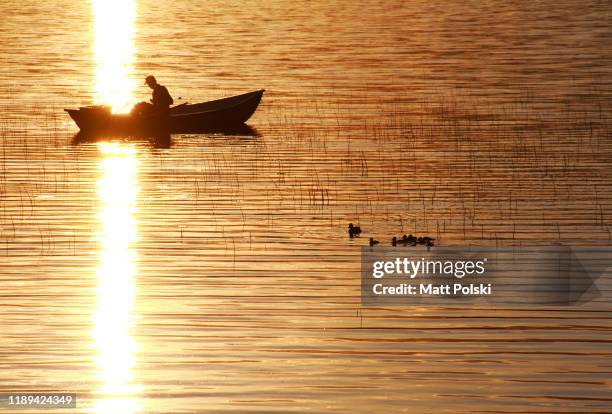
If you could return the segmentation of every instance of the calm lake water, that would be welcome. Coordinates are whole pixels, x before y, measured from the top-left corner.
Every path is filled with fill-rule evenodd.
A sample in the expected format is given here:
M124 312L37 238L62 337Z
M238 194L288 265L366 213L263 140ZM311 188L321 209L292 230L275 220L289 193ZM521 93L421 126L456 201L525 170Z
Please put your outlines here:
M79 413L295 412L520 413L597 413L612 412L611 315L608 289L599 300L583 306L529 309L361 308L359 289L359 249L372 235L388 246L390 237L407 233L434 236L440 245L610 245L612 239L612 8L608 1L466 2L440 1L333 2L137 1L105 0L77 2L4 0L0 5L0 304L0 390L77 392ZM258 132L252 136L176 135L170 148L156 148L148 142L71 143L77 130L62 109L106 102L121 112L150 94L142 79L154 73L179 102L198 102L262 88L267 90L261 106L249 123ZM364 228L364 237L349 240L345 228L350 221Z

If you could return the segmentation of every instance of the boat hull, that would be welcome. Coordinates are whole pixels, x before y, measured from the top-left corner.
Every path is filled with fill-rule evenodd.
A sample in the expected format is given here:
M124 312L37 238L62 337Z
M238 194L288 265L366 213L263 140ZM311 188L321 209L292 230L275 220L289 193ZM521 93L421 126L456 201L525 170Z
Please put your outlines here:
M89 134L156 135L178 133L193 133L228 130L241 126L251 117L257 108L262 98L264 90L252 92L227 98L195 104L183 104L171 108L168 115L163 117L157 116L149 117L127 114L112 114L110 108L105 106L96 106L65 110L75 122L82 132Z

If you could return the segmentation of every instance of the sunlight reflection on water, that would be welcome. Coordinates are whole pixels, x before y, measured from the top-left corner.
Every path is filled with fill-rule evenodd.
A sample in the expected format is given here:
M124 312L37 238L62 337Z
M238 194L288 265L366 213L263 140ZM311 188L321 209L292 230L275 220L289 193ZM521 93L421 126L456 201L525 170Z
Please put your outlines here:
M367 308L359 306L359 249L372 236L388 247L391 237L405 234L432 235L443 246L589 244L612 244L612 98L612 57L609 3L599 1L523 2L344 2L314 1L303 7L293 2L166 2L139 0L135 3L6 0L0 3L0 103L4 109L0 127L0 290L3 390L45 388L78 392L78 412L246 412L353 413L390 412L609 412L610 306L602 303L570 308L535 309ZM102 147L89 143L70 145L77 128L62 109L97 103L115 103L127 89L139 100L149 94L141 79L152 72L180 102L200 102L266 87L266 95L250 123L261 136L175 135L171 149L152 148L148 142ZM351 221L362 226L365 237L348 239L345 228Z
M129 75L133 72L134 54L134 46L133 39L135 31L136 4L135 0L94 0L92 4L94 16L94 23L95 39L94 46L96 66L96 103L111 105L114 112L127 112L133 103L133 92L137 82Z
M99 220L101 227L99 234L100 252L100 264L98 268L98 285L97 290L98 306L94 316L94 334L99 372L99 378L102 383L100 392L104 397L96 403L96 412L105 413L133 413L138 411L138 401L131 396L141 388L132 382L131 372L136 360L137 345L129 333L133 327L133 309L136 293L134 280L137 274L136 263L136 253L133 246L137 239L137 225L135 219L136 202L138 191L137 179L138 164L133 147L108 143L98 145L103 158L100 163L100 178L98 182L98 194L100 203Z

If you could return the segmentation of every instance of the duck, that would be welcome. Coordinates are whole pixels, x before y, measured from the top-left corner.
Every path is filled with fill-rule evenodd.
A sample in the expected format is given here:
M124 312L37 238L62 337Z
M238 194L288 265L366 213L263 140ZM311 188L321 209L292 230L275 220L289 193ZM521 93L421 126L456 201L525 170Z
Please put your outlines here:
M435 246L434 245L433 240L432 242L431 240L426 243L426 247L428 252L431 251L431 247Z
M436 239L426 236L424 237L420 237L417 239L417 243L423 245L428 245L431 243L432 247L433 245L433 241Z
M369 240L369 244L371 247L376 245L379 244L379 241L375 240L374 238L370 237Z
M412 245L416 245L417 243L417 237L411 234L408 236L407 236L404 234L402 238L402 243Z
M396 247L397 245L397 237L394 236L391 240L391 242L392 246Z
M349 223L348 229L349 237L352 238L359 235L362 231L360 227L358 226L354 226L353 223Z

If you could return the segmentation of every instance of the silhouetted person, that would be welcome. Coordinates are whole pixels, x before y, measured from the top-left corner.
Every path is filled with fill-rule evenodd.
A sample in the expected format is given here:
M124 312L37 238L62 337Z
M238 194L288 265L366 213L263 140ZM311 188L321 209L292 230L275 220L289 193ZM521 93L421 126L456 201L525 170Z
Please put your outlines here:
M167 112L169 108L174 102L166 87L158 83L157 82L154 76L150 75L145 78L145 83L153 90L151 102L155 110L163 111Z
M135 105L132 111L133 114L149 115L167 115L170 107L174 102L166 87L158 83L157 82L154 76L150 75L145 78L145 84L149 86L153 90L152 94L151 103L141 102Z

